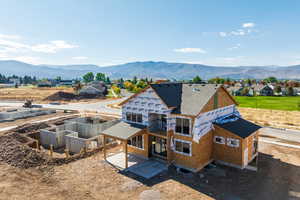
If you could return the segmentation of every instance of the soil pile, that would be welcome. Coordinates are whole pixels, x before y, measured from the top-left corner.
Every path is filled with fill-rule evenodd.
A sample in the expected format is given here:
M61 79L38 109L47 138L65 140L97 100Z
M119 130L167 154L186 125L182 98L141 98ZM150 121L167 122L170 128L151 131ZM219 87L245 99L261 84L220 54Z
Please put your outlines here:
M57 92L51 95L44 99L44 100L49 101L67 101L75 99L77 99L77 95L74 95L76 94L60 91L58 92Z
M46 163L46 159L47 155L43 155L43 154L23 144L18 140L21 138L16 138L17 134L15 133L16 134L12 134L1 136L0 139L0 161L4 162L15 167L23 168L27 168L40 166Z

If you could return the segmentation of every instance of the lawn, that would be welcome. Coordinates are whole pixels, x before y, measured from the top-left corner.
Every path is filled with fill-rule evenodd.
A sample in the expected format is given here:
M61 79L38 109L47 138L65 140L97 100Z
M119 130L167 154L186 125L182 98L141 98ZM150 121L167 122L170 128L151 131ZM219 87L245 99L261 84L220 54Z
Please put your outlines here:
M253 97L239 96L234 96L235 100L238 102L240 107L259 108L267 109L280 110L296 111L300 111L300 96L294 97L281 97L261 96Z

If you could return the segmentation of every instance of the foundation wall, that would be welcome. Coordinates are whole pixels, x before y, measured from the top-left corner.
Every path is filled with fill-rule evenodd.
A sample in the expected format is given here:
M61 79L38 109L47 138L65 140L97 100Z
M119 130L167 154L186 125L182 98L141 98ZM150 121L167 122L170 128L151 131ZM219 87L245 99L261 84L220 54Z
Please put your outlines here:
M54 110L39 110L23 109L25 110L21 110L10 112L0 112L0 122L11 121L24 118L33 117L42 115L46 115L51 114L57 112Z

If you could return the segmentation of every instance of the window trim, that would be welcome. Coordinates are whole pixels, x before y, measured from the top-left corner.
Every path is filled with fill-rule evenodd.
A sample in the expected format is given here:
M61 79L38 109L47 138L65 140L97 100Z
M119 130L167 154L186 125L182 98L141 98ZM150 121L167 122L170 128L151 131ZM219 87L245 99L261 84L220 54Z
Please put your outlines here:
M227 143L227 146L235 148L239 148L240 146L240 140L239 139L231 138L227 138L226 145ZM234 145L230 143L232 141L237 141L237 145Z
M136 138L139 138L137 137L141 135L137 135L133 137L132 137L129 139L128 138L127 145L133 148L135 148L141 150L145 150L144 139L144 133L142 136L141 134L142 138L142 148L132 145L132 140L134 138L138 139ZM131 143L131 144L128 144L128 142L130 139ZM138 141L138 140L136 140L136 145Z
M144 124L143 123L143 118L144 118L142 113L130 112L125 112L125 120L130 123ZM134 121L132 120L133 118L133 113L136 117L136 121ZM141 122L138 121L138 117L139 119L138 115L142 116L141 117ZM130 116L131 121L130 119L129 121L127 118L128 113Z
M175 126L174 133L177 135L189 137L192 137L192 121L191 119L186 117L176 116L175 119ZM186 119L189 121L189 134L185 134L177 132L176 129L177 123L177 119ZM182 120L181 125L182 131L183 129L183 120Z
M175 153L191 157L192 155L192 143L193 142L184 140L178 139L174 139L174 151ZM176 142L186 143L189 144L190 153L189 154L182 152L177 151L176 148Z
M226 142L226 138L222 136L214 136L214 143L219 144L223 144L223 146ZM219 142L215 139L220 138L221 140L221 142Z

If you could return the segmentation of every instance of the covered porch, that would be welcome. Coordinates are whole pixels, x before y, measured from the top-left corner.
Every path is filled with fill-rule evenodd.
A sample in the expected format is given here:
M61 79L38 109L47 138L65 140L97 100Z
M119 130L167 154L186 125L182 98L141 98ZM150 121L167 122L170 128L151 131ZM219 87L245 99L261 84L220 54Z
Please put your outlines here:
M165 170L167 170L167 164L166 162L149 159L148 158L149 153L148 152L149 148L148 143L149 136L145 130L146 127L141 125L125 123L126 122L121 122L104 131L103 136L104 142L103 140L104 150L103 148L104 156L104 160L113 166L121 170L125 170L129 172L133 173L147 179L151 178L155 176ZM108 154L107 150L106 139L110 138L121 141L123 146L122 151L114 154ZM143 142L142 149L137 148L132 146L132 138L142 136ZM139 150L136 152L132 152L132 150ZM138 141L135 142L138 143Z
M134 155L128 153L128 140L138 135L143 135L143 131L145 128L145 126L136 124L132 124L123 122L119 122L119 123L107 129L102 133L103 137L103 144L104 160L117 167L121 169L125 169L132 165L140 163L144 160L146 160L146 158L144 159ZM121 141L123 145L123 152L108 157L107 154L107 147L106 142L108 138L110 138ZM121 163L122 161L122 156L124 159L123 163Z

